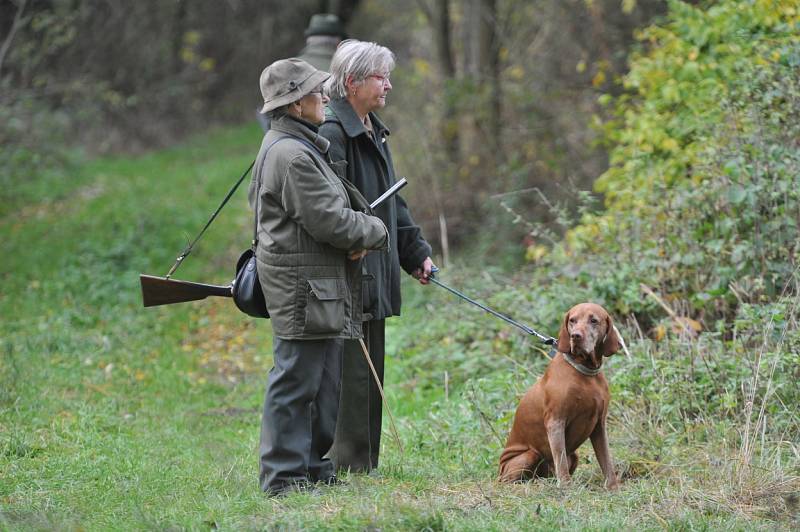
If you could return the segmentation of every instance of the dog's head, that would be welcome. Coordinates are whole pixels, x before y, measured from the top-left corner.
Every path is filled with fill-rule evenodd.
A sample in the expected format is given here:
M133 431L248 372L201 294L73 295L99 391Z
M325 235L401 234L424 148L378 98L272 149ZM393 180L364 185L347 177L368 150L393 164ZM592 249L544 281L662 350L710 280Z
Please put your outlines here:
M592 303L581 303L571 308L565 315L559 334L557 347L559 351L571 354L575 356L587 356L599 365L603 356L609 356L617 352L621 347L619 338L613 325L611 317L602 306Z

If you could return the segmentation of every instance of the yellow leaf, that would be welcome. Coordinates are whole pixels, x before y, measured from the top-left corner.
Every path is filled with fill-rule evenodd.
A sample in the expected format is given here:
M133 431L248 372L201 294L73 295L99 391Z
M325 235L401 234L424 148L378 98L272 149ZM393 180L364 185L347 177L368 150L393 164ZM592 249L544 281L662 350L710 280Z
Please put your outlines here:
M606 76L605 72L601 70L596 74L592 80L592 84L596 89L604 84L606 80Z
M213 70L215 66L215 60L212 58L206 58L201 61L199 65L199 69L206 72L209 72Z
M701 324L697 321L693 319L685 317L679 316L675 319L678 326L675 328L679 331L676 332L682 332L681 329L686 329L692 332L697 333L701 332L703 329Z
M188 45L195 45L199 43L201 35L199 31L187 31L183 37L184 42Z
M424 76L430 73L431 67L430 63L426 60L417 58L413 62L414 67L416 72Z
M676 140L672 138L667 138L662 141L661 146L662 150L670 152L675 152L679 150L679 146Z
M622 9L623 13L628 14L632 13L636 7L637 1L635 0L623 0L622 3Z
M525 257L526 261L531 262L536 262L542 258L546 255L548 250L545 246L539 245L529 245L526 250Z
M180 53L182 60L187 63L192 63L196 60L196 56L193 50L189 48L183 47Z
M520 65L516 65L508 69L509 77L516 80L520 80L524 78L525 71Z

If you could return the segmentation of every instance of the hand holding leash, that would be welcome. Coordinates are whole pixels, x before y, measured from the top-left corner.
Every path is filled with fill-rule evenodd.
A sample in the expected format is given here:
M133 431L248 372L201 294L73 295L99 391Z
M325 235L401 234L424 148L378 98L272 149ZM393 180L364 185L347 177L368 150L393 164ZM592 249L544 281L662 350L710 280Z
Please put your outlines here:
M425 285L429 284L433 271L438 271L438 269L433 263L430 257L426 257L421 267L416 269L412 274L414 278L418 280L421 284Z

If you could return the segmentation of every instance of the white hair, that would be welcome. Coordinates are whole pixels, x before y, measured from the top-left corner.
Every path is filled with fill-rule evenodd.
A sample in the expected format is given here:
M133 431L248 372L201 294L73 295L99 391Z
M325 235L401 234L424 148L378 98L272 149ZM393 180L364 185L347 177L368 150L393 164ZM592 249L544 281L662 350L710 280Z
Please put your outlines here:
M326 90L331 98L342 98L347 97L347 80L349 79L358 85L362 84L367 77L374 74L382 75L391 71L395 65L395 57L392 51L385 47L372 42L366 42L348 38L340 43L332 59L330 69L331 76L326 83Z

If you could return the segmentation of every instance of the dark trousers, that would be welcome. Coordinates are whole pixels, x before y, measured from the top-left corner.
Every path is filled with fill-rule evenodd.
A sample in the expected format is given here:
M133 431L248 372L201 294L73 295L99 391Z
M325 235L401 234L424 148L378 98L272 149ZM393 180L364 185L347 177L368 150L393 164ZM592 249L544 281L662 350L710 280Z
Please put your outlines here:
M330 459L325 457L333 442L337 416L343 339L311 340L285 340L273 338L274 367L270 370L263 411L260 444L260 486L263 491L278 493L296 484L326 480L335 473Z
M349 470L355 472L367 472L378 467L381 434L382 408L381 396L358 341L346 340L344 344L342 378L338 417L333 447L331 453L337 470ZM382 384L384 373L385 335L385 320L374 320L363 323L364 339L374 366Z

